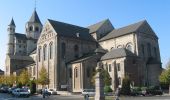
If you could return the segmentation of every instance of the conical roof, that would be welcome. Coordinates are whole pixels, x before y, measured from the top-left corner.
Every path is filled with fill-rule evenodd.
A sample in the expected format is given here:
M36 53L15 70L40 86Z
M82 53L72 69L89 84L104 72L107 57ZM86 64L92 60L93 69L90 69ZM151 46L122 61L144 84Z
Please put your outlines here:
M37 23L41 23L41 22L36 11L35 9L29 21L30 22Z
M9 25L10 26L15 26L15 21L14 23L13 17Z

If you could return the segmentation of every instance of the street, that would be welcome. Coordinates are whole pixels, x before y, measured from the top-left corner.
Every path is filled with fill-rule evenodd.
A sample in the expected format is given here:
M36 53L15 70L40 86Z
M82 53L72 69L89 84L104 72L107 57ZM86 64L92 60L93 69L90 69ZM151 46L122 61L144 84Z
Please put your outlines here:
M21 97L19 98L13 97L9 94L4 93L0 93L0 100L84 100L83 97L84 96L78 95L65 96L57 95L52 95L48 97L44 98L43 99L41 95L37 95L31 96L28 98L21 98ZM120 97L120 100L170 100L170 96L169 95L166 95L162 96L151 96L145 97L141 96L133 97ZM89 100L93 100L92 98ZM111 100L113 100L112 98Z

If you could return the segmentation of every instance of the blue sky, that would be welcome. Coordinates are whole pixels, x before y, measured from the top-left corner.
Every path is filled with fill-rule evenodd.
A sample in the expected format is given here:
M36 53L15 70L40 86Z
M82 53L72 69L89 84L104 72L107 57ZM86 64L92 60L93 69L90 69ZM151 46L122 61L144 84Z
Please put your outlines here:
M162 62L164 67L170 57L170 45L167 43L170 43L170 0L37 0L37 11L41 21L44 24L47 19L52 19L73 24L85 27L105 19L109 18L115 28L119 28L139 21L146 19L156 33L159 38L160 51L161 55ZM0 3L0 47L1 45L0 52L0 69L5 69L5 58L7 46L6 46L8 39L7 27L10 22L12 17L13 17L16 25L16 32L23 33L25 33L25 24L29 19L31 16L35 6L34 0L1 0Z

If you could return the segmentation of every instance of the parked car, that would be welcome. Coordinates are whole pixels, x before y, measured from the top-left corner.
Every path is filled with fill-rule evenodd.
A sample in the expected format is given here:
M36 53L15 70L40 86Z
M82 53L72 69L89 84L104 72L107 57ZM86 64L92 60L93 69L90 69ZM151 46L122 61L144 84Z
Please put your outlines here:
M52 95L57 95L57 91L56 91L53 89L48 89L48 92Z
M0 88L0 92L3 93L8 93L8 87L7 86L3 86Z
M29 91L27 90L29 89L17 88L12 91L12 95L16 97L29 97L30 95Z
M8 93L10 93L11 94L13 90L14 90L18 87L10 87L12 88L8 88Z
M95 89L84 89L82 92L83 97L84 95L93 96L95 95Z

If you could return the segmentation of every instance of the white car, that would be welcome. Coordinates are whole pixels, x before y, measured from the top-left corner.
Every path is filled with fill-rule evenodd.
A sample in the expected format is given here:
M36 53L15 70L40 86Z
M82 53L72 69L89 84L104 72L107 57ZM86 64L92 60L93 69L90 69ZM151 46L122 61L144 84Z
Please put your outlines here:
M30 91L29 93L28 89L20 88L16 88L16 89L12 91L12 95L17 97L21 97L21 96L25 97L29 97L30 95Z
M82 93L83 97L84 95L93 96L95 95L95 89L83 89Z
M48 92L52 95L57 95L57 91L56 91L53 89L48 89Z

